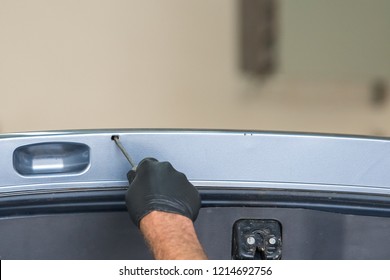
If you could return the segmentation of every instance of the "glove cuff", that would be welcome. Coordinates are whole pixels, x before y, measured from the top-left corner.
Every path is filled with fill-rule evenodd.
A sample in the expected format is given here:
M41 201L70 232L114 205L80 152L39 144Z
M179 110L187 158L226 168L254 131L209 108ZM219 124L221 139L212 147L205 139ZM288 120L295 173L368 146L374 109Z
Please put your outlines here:
M177 214L184 216L194 221L195 221L198 215L199 210L195 211L192 208L186 207L186 205L181 202L177 200L172 200L172 198L163 196L155 197L155 196L148 201L148 203L144 207L143 211L135 213L131 217L134 223L139 227L140 222L144 216L148 214L153 211L158 211ZM196 209L200 209L197 206ZM200 198L199 203L200 205Z

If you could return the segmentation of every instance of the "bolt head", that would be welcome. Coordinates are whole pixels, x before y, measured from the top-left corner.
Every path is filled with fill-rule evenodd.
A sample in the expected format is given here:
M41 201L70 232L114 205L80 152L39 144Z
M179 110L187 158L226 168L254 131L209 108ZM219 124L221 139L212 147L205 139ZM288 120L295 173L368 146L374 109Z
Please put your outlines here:
M272 245L276 244L276 240L277 241L275 237L272 237L267 241Z
M253 236L249 236L246 240L247 244L251 245L255 244L255 240L256 241L254 237Z

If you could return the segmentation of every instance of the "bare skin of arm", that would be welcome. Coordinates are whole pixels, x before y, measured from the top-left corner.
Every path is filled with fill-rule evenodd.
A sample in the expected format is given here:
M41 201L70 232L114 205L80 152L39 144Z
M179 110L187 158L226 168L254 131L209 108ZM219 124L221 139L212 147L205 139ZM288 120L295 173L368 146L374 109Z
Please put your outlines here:
M155 259L162 260L206 260L207 257L197 237L192 220L182 215L157 211L152 211L140 220L140 229L153 254Z

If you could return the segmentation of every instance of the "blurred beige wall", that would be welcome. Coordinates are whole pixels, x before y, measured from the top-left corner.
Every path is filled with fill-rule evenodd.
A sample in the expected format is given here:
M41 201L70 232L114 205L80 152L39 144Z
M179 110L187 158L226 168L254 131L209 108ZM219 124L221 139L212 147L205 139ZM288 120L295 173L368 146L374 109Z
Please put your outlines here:
M390 1L382 0L280 1L280 25L279 72L271 78L261 79L241 73L238 64L238 2L233 0L166 0L162 1L140 0L136 1L124 0L0 0L0 132L97 128L215 128L300 131L390 135L390 109L387 102L380 107L370 104L370 86L375 79L390 80Z

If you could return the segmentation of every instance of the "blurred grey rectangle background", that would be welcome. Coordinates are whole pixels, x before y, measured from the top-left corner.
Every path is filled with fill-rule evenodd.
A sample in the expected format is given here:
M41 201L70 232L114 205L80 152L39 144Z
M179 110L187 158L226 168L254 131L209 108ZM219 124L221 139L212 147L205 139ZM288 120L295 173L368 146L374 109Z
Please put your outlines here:
M241 0L166 0L162 1L140 0L12 0L0 0L0 132L97 128L202 128L276 130L357 134L389 136L390 109L387 97L390 74L390 1L382 0L276 1L275 69L268 75L244 71L241 64L242 33Z

